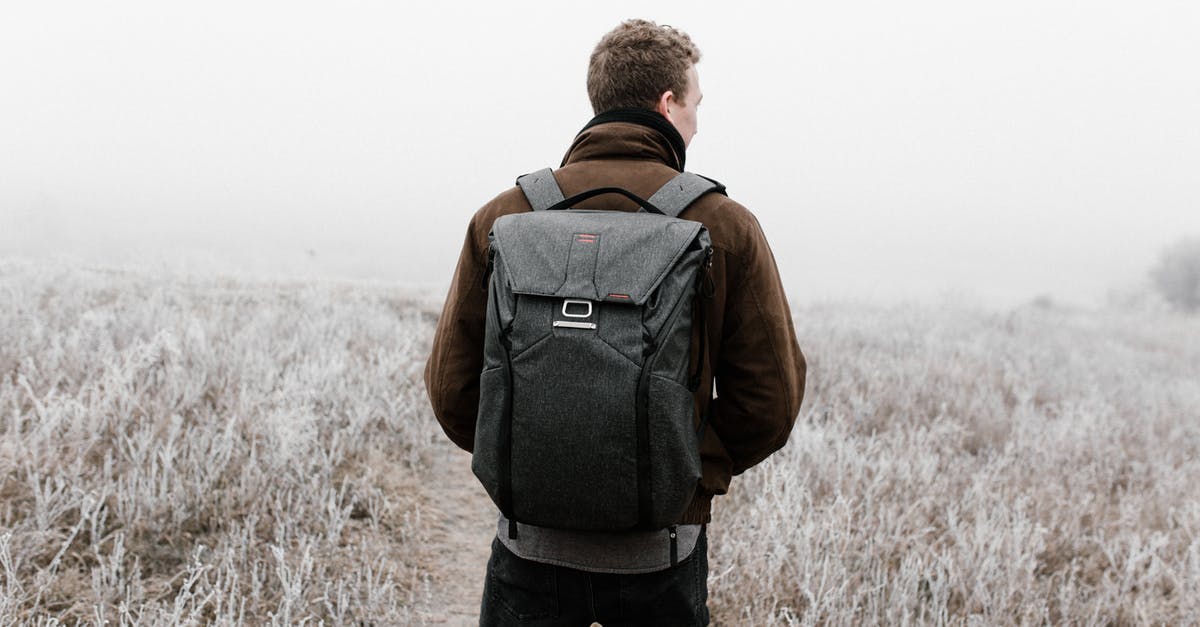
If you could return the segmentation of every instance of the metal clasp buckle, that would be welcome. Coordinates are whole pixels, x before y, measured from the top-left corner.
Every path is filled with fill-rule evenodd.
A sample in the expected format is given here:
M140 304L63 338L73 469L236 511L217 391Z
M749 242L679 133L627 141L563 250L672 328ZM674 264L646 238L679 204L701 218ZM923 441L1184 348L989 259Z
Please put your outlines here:
M562 315L566 317L575 318L589 318L592 314L592 302L587 300L568 299L564 299L562 307ZM571 305L582 305L586 307L586 313L570 313L567 308Z
M564 317L579 319L591 318L593 311L593 304L590 300L570 299L564 299L561 312ZM598 327L594 322L580 322L574 321L554 320L553 327L560 328L558 327L594 330ZM582 306L585 308L581 313L577 307L574 314L569 309L571 305Z

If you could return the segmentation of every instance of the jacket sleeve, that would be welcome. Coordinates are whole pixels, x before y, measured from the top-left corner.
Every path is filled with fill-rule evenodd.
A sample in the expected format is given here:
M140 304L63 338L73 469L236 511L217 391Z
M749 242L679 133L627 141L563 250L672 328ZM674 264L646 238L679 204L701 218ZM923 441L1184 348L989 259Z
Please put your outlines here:
M477 233L478 214L470 223L432 343L431 352L424 371L424 382L434 414L445 433L458 446L470 453L473 447L479 392L479 378L482 368L487 293L482 283L486 270L487 251Z
M717 394L709 421L731 459L733 474L740 474L782 447L787 441L800 409L806 380L806 362L796 337L789 307L773 254L757 221L752 219L737 253L726 252L726 303L720 351L715 371Z

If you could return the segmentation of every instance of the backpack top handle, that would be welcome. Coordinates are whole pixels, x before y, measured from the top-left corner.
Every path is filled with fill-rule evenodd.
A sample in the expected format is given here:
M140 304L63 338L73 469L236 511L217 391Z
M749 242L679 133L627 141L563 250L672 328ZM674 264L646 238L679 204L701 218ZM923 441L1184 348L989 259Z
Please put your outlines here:
M566 200L549 167L520 177L516 181L535 211L566 209L576 203L596 195L607 193L618 193L626 196L638 203L645 211L676 218L698 198L709 192L726 193L725 186L715 180L689 172L680 173L665 184L647 200L641 198L626 190L614 187L606 187L588 191Z
M580 193L563 200L547 208L547 211L570 209L577 203L596 196L613 193L620 194L636 202L645 211L661 215L665 215L663 211L648 201L627 190L617 187L602 187Z

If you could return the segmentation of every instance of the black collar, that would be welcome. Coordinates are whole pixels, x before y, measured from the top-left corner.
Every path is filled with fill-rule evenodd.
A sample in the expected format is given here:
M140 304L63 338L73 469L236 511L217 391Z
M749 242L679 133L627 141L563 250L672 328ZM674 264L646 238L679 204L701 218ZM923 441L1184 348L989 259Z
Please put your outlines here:
M633 123L648 127L661 133L667 140L675 154L678 165L676 169L680 172L684 171L686 156L686 146L681 135L674 125L658 112L637 108L628 108L611 110L597 115L582 128L580 133L600 124L615 122L622 122Z

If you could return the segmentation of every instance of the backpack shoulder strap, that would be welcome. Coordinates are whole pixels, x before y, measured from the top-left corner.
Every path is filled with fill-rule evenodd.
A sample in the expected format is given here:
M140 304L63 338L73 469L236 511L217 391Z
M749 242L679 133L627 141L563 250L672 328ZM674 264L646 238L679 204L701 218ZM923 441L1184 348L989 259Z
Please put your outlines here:
M669 181L651 196L648 200L654 206L662 210L664 214L673 217L678 217L690 204L703 195L709 192L725 193L725 186L714 180L689 172L682 172Z
M516 181L535 211L542 211L564 200L562 192L556 181L550 168L546 168L520 177Z

